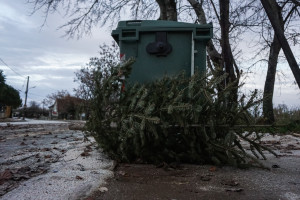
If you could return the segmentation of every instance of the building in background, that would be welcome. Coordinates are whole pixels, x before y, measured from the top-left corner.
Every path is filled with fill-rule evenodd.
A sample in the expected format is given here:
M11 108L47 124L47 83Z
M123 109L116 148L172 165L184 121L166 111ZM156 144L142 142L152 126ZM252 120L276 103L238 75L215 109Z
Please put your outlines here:
M3 105L0 104L0 119L3 118L10 118L12 114L12 108L11 106L7 106Z
M53 105L49 107L49 115L50 119L63 119L80 120L84 120L85 114L83 110L83 108L84 100L79 98L70 96L65 96L67 97L56 99L54 104Z

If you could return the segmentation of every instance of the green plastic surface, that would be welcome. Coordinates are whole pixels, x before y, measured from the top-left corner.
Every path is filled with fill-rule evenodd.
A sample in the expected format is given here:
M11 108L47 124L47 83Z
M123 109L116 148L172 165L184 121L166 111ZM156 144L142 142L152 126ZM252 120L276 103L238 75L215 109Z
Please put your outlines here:
M142 21L137 20L133 21L120 21L116 30L113 30L112 35L115 40L119 45L121 54L125 54L125 59L129 59L131 57L135 57L135 62L133 65L133 69L128 81L132 82L138 82L142 83L152 81L158 78L160 78L166 75L175 75L185 70L187 76L191 76L192 71L192 60L194 60L194 71L198 70L201 72L205 73L206 69L206 44L212 37L212 25L208 24L202 25L185 23L181 22L155 20L146 20ZM150 43L156 41L156 32L167 32L167 42L172 45L172 52L166 56L158 56L150 54L146 51L146 46ZM194 44L194 56L192 59L192 47Z

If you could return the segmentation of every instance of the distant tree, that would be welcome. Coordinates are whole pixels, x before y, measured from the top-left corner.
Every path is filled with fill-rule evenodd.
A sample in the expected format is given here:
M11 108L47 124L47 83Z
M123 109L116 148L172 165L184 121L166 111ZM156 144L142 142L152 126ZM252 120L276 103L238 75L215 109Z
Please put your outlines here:
M2 70L0 70L0 103L1 105L12 106L13 108L17 108L17 107L21 106L22 102L22 99L20 98L19 91L18 91L11 86L6 84L5 82L6 80Z
M43 100L43 104L46 105L50 106L54 104L56 99L60 99L66 97L66 96L70 96L70 93L66 90L59 90L55 92L46 96L47 97Z
M74 88L75 96L76 96L82 99L87 100L91 99L93 97L92 94L91 90L92 90L95 84L94 83L94 74L96 70L106 70L112 67L117 65L119 62L119 49L118 45L114 42L113 41L111 46L104 44L99 46L100 50L99 51L99 57L96 57L90 58L90 62L84 67L75 73L76 79L75 77L74 82L78 82L79 83L79 87L75 89Z
M39 108L40 107L38 103L35 101L30 101L29 103L29 107L35 108Z
M0 86L4 85L6 80L2 70L0 70Z
M30 100L29 105L26 110L26 117L33 118L39 118L39 115L40 117L43 113L42 107L41 109L40 106L36 101L31 101Z
M83 109L85 113L87 118L89 117L90 109L90 105L89 101L94 97L93 92L95 88L95 72L96 72L100 70L104 73L102 74L106 74L110 71L107 69L109 69L115 66L119 63L119 48L115 42L113 42L111 46L104 44L99 47L100 48L99 53L99 57L90 58L90 62L84 67L75 73L76 79L75 77L74 82L78 82L79 84L78 88L74 88L75 96L81 99L85 100L86 103L82 105L82 109Z

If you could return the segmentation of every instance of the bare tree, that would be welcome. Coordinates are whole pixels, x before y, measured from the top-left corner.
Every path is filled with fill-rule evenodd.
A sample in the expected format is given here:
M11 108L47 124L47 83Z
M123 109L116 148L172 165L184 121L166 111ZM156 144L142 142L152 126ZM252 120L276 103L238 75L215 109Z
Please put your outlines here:
M255 6L256 9L255 18L251 20L255 21L256 25L261 26L259 33L262 39L264 40L260 41L265 44L259 52L265 49L269 48L268 64L268 68L264 87L263 102L263 111L265 122L270 123L274 123L275 121L273 107L273 96L274 90L275 80L277 69L277 65L281 48L281 45L274 31L266 13L264 9L261 4ZM281 1L277 3L277 9L273 11L272 15L276 16L276 20L284 34L289 36L286 38L295 44L298 44L300 34L292 30L295 28L295 24L299 19L300 17L297 5L290 1L286 0L287 1ZM274 12L277 12L276 15Z
M90 58L90 62L84 67L79 70L80 71L75 72L76 77L74 81L79 83L79 87L74 90L76 98L77 97L84 100L85 103L80 106L85 113L87 118L89 117L91 108L90 100L94 98L93 96L96 84L95 81L95 74L100 71L102 75L109 75L110 69L116 66L119 62L119 48L114 41L111 46L104 44L100 46L99 57Z
M208 58L208 64L215 74L229 73L227 83L234 81L240 76L240 71L238 65L238 58L240 50L237 45L241 40L244 32L261 26L263 30L269 30L269 21L262 6L258 5L260 1L254 0L246 1L214 0L188 0L184 1L168 0L157 0L153 1L147 0L121 0L111 1L105 0L101 1L95 0L88 1L76 0L72 1L66 0L27 0L34 5L34 11L43 10L47 19L49 13L56 12L63 7L64 14L70 19L67 23L62 25L61 28L65 28L67 35L71 37L75 36L79 37L90 32L94 26L101 25L108 23L115 26L116 22L121 18L122 13L129 10L131 15L132 19L150 19L171 20L175 21L180 20L204 24L211 20L214 24L214 39L208 42L207 48ZM270 38L266 39L262 36L266 45L265 49L270 48L267 77L265 87L265 97L264 108L269 112L272 106L275 78L279 52L282 45L274 34L268 31ZM276 20L276 27L280 27L286 34L286 29L282 27L282 21L288 25L288 15L292 16L296 13L300 16L298 8L299 4L299 0L284 0L277 3L275 0L261 0L265 5L270 7ZM291 14L284 12L282 8L287 5L294 5L290 8ZM291 67L295 76L299 75L299 66ZM89 75L88 71L82 71L85 75ZM224 83L219 89L226 87ZM266 24L268 24L267 28L262 27ZM274 9L274 1L277 5ZM256 19L252 18L256 14ZM281 8L277 6L280 4Z
M160 12L159 20L170 20L177 21L179 15L187 15L186 9L188 5L191 5L199 19L200 23L206 23L205 14L203 9L199 2L195 0L189 0L185 2L172 0L158 0L154 1L144 0L124 0L110 1L106 0L102 1L94 0L96 1L85 1L77 0L73 1L63 0L55 0L51 1L45 0L27 0L34 5L34 12L38 10L43 10L46 18L50 13L58 11L59 7L63 7L65 11L65 15L71 18L67 23L61 26L61 28L66 28L66 35L72 37L76 36L79 37L83 34L90 33L92 27L98 24L102 25L108 22L114 25L116 21L120 19L122 11L126 10L130 10L133 18L148 19L154 19L157 15L158 9ZM209 56L213 62L214 66L223 67L221 55L216 49L213 43L209 41L208 48ZM234 70L227 66L227 72L230 72L233 80L234 78ZM227 50L229 44L228 40L227 38L226 46ZM208 3L212 3L214 8L216 8L212 0ZM226 30L222 32L226 35ZM232 55L231 51L228 55ZM225 49L223 52L226 53Z
M160 11L160 15L159 20L166 20L173 21L177 21L177 9L175 0L156 0L157 4L159 5Z
M207 45L207 50L209 57L213 63L216 69L217 68L222 68L222 56L217 50L212 40L210 40ZM203 8L203 5L199 2L195 0L188 0L188 1L194 10L195 13L200 24L207 24L207 20L206 13ZM216 13L217 15L217 12Z
M228 77L225 84L224 82L219 86L219 90L226 87L227 84L234 82L238 83L237 79L239 78L240 72L234 57L231 43L236 42L233 40L239 40L234 32L240 28L234 24L239 20L235 19L240 16L234 15L240 7L244 7L244 5L233 6L230 0L216 2L212 0L206 1L188 0L194 11L200 24L207 24L207 17L208 13L212 13L209 19L214 19L214 29L221 32L219 37L215 33L215 44L212 40L208 42L207 48L208 58L211 60L208 60L209 65L214 74L218 76L224 73L228 73ZM230 97L232 101L236 101L237 97L237 91ZM204 7L206 4L206 10Z
M27 0L28 3L33 5L33 13L39 10L42 10L44 14L46 23L47 18L50 13L58 12L62 11L65 16L69 21L59 27L65 29L65 36L80 38L84 34L90 34L93 27L98 25L102 26L107 23L114 26L120 19L122 14L129 10L132 18L135 19L157 19L159 10L161 11L159 19L164 20L170 20L177 21L177 11L176 6L177 2L174 0L168 0L164 1L160 0L153 1L149 0L118 0L114 1L106 0L98 1L100 0L92 0L88 1L76 0L72 1L68 0Z
M233 57L229 39L230 27L229 14L230 0L219 0L220 18L221 35L222 41L221 39L222 55L222 63L224 63L226 73L228 73L229 74L228 81L233 81L237 78L236 77L234 73L233 62Z
M84 67L79 70L80 71L74 72L76 77L74 81L79 83L79 87L75 89L74 88L75 96L76 96L87 101L93 98L92 93L92 91L94 88L95 83L92 81L96 80L94 79L94 75L95 71L99 70L104 71L112 67L116 66L119 62L119 48L115 42L114 43L113 41L111 46L105 44L101 45L100 44L99 57L91 58L89 63Z
M282 26L280 23L280 18L279 14L281 13L280 11L280 7L276 1L274 0L261 0L261 2L266 12L274 30L276 36L282 48L286 58L292 71L299 88L300 88L300 70L297 62L292 51L288 42L284 34L284 29L283 31Z

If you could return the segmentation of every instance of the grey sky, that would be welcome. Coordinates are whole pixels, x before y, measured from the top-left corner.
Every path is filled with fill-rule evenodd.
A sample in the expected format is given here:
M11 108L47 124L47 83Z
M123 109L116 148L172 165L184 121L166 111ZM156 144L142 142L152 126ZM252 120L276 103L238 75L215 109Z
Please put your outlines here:
M97 56L98 46L104 42L108 44L112 41L110 34L110 30L107 28L95 27L91 36L85 36L79 40L73 39L62 38L63 30L56 29L67 20L58 14L49 15L46 25L41 29L44 20L42 12L31 15L32 5L26 4L26 0L0 0L0 58L21 75L21 77L16 74L0 62L0 66L7 78L7 83L21 91L21 96L24 100L24 93L26 85L26 77L30 76L30 86L28 101L36 100L39 104L48 94L64 89L71 92L76 85L73 81L75 77L74 73L88 62L90 57ZM294 107L300 107L300 97L299 88L292 83L294 79L285 61L280 69L285 72L285 79L281 80L287 84L279 84L281 81L276 80L274 99L274 104L284 103ZM261 65L254 69L256 73L250 74L246 80L247 83L243 90L245 91L256 88L263 89L265 74L267 70L266 65ZM30 87L37 86L34 88Z
M65 89L71 92L76 85L73 81L75 77L74 72L79 69L87 63L90 57L97 56L98 46L103 43L108 43L112 40L109 29L100 28L94 30L92 36L85 36L79 40L73 39L62 38L63 30L57 30L57 26L64 24L64 19L58 15L50 15L45 26L41 28L43 21L43 13L37 13L31 16L32 7L23 0L16 1L6 0L0 0L0 58L9 66L23 76L21 77L0 62L0 66L7 78L7 83L21 91L21 96L24 100L24 94L26 85L25 80L27 76L30 76L30 87L37 86L29 90L28 101L33 100L39 102L48 94L55 92L57 90Z

